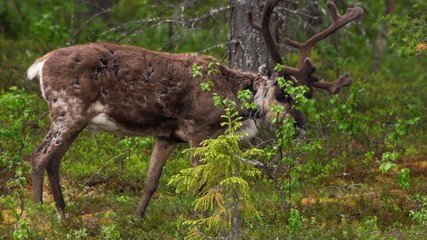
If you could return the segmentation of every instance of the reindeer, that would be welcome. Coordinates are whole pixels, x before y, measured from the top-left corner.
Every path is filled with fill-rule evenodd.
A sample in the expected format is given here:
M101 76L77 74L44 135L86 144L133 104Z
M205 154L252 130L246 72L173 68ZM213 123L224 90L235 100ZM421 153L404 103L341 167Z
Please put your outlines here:
M331 26L303 43L285 39L287 44L300 50L301 56L296 68L285 66L270 79L263 71L258 73L241 71L219 64L214 75L192 76L192 67L196 64L206 70L210 62L217 61L213 58L195 53L174 54L151 51L139 47L106 43L92 43L56 49L37 59L27 71L28 80L38 77L43 98L48 102L51 124L48 134L32 155L33 200L37 203L42 203L43 173L46 168L56 207L64 215L65 204L62 193L59 176L59 168L62 157L79 134L86 126L91 125L115 133L136 136L153 136L156 140L151 156L143 196L134 215L143 217L151 196L156 191L164 164L177 144L185 142L195 148L205 139L218 137L224 130L221 126L223 110L213 105L212 93L201 90L200 83L208 79L214 82L213 92L240 103L237 94L238 90L249 89L253 94L252 100L256 103L258 115L239 107L239 113L244 119L240 131L247 132L247 139L255 136L258 128L256 122L263 121L271 121L274 116L270 109L270 104L282 105L286 108L282 117L292 114L298 116L298 112L293 111L291 98L283 98L284 90L279 88L274 77L283 76L297 85L305 85L310 89L307 97L312 97L313 88L320 88L335 94L342 88L351 84L351 76L345 75L333 82L320 81L318 77L311 75L317 70L309 57L310 50L314 44L330 35L343 26L360 16L364 11L360 8L350 8L341 16L332 2L328 2L327 6L332 18ZM265 2L261 24L255 22L249 14L249 20L252 26L260 31L275 62L279 64L284 64L269 30L269 19L278 0ZM192 158L192 165L196 167L200 164L198 158ZM302 126L302 117L297 117L298 125Z

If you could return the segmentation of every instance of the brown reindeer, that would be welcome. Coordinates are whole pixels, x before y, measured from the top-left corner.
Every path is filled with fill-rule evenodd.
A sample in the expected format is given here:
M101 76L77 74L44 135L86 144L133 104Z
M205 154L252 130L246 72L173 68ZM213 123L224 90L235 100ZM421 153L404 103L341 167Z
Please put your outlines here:
M219 65L213 75L192 76L192 67L196 64L206 71L210 62L215 62L213 58L195 53L173 54L151 51L138 47L105 43L91 43L53 50L35 61L27 72L29 80L38 77L43 97L47 102L52 123L46 137L32 154L33 198L36 203L42 202L43 174L46 168L56 207L63 213L65 206L59 178L59 165L64 154L82 130L89 125L94 125L102 129L116 133L137 136L153 136L156 140L151 156L144 192L140 204L135 213L138 216L143 216L151 196L157 188L164 164L177 143L186 142L192 147L197 147L202 140L218 136L224 130L221 126L223 110L214 106L211 92L201 90L200 83L209 79L214 82L213 92L240 103L237 97L238 90L249 89L253 94L253 99L257 107L257 115L239 107L239 112L244 119L241 130L248 133L247 139L253 137L257 131L256 120L270 120L274 116L270 110L270 104L279 104L286 107L283 116L291 114L301 116L298 112L292 111L290 98L283 98L283 90L278 87L274 79L270 79L263 73L244 72ZM343 16L339 15L334 4L328 1L328 6L333 22L329 28L313 37L303 44L287 39L286 43L301 50L301 59L296 68L284 66L282 71L273 76L282 75L297 85L307 85L312 92L313 87L325 89L336 94L339 89L352 83L350 77L346 75L333 82L323 82L312 75L316 70L308 55L312 46L318 41L328 36L363 13L361 8L350 8ZM266 2L261 24L256 24L250 16L251 25L261 31L275 62L283 64L280 55L268 29L268 22L277 0ZM199 165L199 159L195 158L191 161L193 166ZM303 121L297 121L301 126Z

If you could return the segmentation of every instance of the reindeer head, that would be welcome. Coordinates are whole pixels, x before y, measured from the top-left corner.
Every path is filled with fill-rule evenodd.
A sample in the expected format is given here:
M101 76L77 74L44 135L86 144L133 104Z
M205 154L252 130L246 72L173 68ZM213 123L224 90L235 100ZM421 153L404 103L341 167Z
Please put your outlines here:
M293 108L294 100L293 96L287 93L285 89L280 87L278 81L279 74L275 73L271 73L265 65L262 65L258 70L258 77L254 84L254 102L257 106L257 114L255 114L265 121L258 122L260 123L274 128L273 124L282 122L285 118L289 118L291 115L295 120L295 126L298 133L305 132L305 120L300 111Z
M295 118L297 127L304 128L304 119L299 111L292 108L293 98L286 93L284 89L279 88L277 82L277 77L282 77L291 82L294 86L298 86L302 85L308 87L307 98L313 98L313 88L318 88L326 90L333 94L338 93L342 87L348 86L352 83L350 75L346 74L332 82L320 81L319 77L313 76L317 69L309 56L311 49L316 43L334 33L341 27L354 20L363 14L363 10L359 7L349 8L343 16L339 14L335 4L328 0L327 7L332 19L331 25L326 29L310 38L306 42L302 43L286 38L285 43L290 46L297 48L300 52L300 57L296 67L285 66L280 54L277 46L271 35L269 28L269 20L274 8L277 4L279 0L267 0L264 7L260 25L254 21L251 13L247 14L251 26L261 32L274 62L282 66L280 71L270 74L268 69L264 66L259 69L259 75L270 78L257 86L257 92L255 96L255 101L260 108L263 114L270 120L274 117L272 112L268 109L271 104L285 105L285 111L282 117L289 113Z

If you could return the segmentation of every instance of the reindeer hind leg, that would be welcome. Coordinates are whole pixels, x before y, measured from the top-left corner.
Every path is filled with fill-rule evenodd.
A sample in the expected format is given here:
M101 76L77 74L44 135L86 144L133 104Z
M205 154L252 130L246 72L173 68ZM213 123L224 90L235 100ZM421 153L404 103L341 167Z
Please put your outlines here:
M56 206L58 210L63 211L65 207L65 203L63 199L59 177L59 166L63 155L75 139L80 132L86 125L80 124L65 124L61 121L54 121L51 126L49 131L45 139L34 152L32 157L33 185L33 201L37 203L42 203L43 183L43 174L45 169L47 170L50 183Z

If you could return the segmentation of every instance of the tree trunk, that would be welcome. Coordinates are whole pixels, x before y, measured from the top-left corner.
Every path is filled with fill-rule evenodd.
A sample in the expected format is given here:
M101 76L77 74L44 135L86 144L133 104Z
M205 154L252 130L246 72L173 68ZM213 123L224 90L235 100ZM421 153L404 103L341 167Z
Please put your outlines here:
M270 54L261 33L250 25L248 18L248 13L251 12L253 16L254 21L260 23L265 0L230 0L231 11L229 20L230 26L229 47L228 52L230 67L239 68L248 71L257 71L260 66L265 64L269 70L273 70L276 63L272 61ZM286 29L289 10L288 3L287 1L279 1L274 10L271 16L269 26L272 37L275 41L278 48L281 53L285 53L285 48L284 39L287 35L288 29Z
M240 225L239 204L239 199L238 194L236 189L233 189L232 192L233 192L232 196L233 200L232 207L232 240L236 240L240 239L240 233L239 229Z
M251 27L248 20L247 13L252 12L255 21L260 21L262 10L261 0L230 0L231 9L230 18L229 54L229 62L231 67L249 71L256 71L263 64L267 64L268 54L266 46L263 41L261 35L258 31Z
M386 41L386 36L388 31L388 27L386 23L383 23L382 28L383 29L380 29L375 42L375 48L376 48L374 56L373 67L373 71L376 72L380 69L382 58L383 55L386 47L387 42ZM384 14L386 16L392 13L392 12L394 8L394 0L385 0L386 8Z

